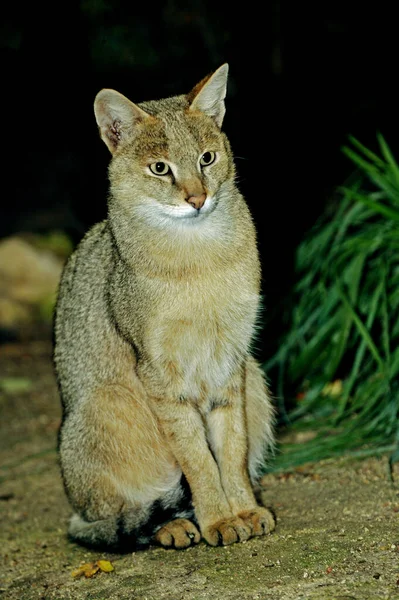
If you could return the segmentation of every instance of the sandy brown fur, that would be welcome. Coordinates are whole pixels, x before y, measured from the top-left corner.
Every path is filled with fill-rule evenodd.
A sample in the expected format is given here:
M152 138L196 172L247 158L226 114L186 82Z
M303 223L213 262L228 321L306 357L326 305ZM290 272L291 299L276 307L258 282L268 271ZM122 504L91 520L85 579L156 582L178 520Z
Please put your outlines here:
M229 142L220 128L223 117L227 69L225 65L195 87L189 95L135 105L111 89L99 93L94 107L101 134L113 156L109 169L110 187L108 220L95 226L85 237L66 266L60 288L55 327L55 361L64 411L60 437L60 456L66 491L75 511L69 534L80 543L117 548L119 543L140 547L151 542L182 548L203 538L212 545L232 543L271 531L275 523L269 511L257 504L252 490L273 440L271 405L261 369L250 354L259 305L260 268L254 226L245 202L235 184L235 168ZM170 165L170 173L159 178L148 166L162 161ZM207 201L197 212L189 200L205 193ZM214 164L203 167L199 161L208 152L216 153Z

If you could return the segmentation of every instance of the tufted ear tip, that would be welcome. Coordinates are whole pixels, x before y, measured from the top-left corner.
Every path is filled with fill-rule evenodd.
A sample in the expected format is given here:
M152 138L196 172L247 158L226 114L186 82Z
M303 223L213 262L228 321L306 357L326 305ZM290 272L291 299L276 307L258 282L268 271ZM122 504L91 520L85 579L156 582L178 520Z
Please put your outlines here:
M229 65L226 61L226 63L224 63L214 72L216 73L220 72L221 73L227 78L229 70Z
M223 63L217 70L197 84L187 96L190 103L190 110L199 110L206 114L215 120L216 124L221 128L225 112L225 105L224 101L226 96L227 86L227 82L229 67L228 63Z

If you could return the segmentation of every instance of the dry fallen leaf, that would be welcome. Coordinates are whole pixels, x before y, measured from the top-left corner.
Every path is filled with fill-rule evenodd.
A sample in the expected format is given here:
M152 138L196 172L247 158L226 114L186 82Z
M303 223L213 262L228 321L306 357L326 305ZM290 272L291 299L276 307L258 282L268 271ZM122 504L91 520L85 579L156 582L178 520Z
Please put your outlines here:
M86 563L77 568L72 571L71 575L74 577L79 577L84 575L86 578L90 578L94 576L98 571L107 572L111 572L115 570L111 562L106 560L99 560L93 563Z
M85 570L84 575L86 578L90 578L94 575L100 570L97 564L95 563L93 563L91 567L91 568Z
M94 563L86 563L75 569L73 570L71 574L74 577L79 577L85 575L85 573L93 569Z
M110 572L114 571L114 568L111 562L106 560L98 560L96 564L97 564L100 570L104 572Z

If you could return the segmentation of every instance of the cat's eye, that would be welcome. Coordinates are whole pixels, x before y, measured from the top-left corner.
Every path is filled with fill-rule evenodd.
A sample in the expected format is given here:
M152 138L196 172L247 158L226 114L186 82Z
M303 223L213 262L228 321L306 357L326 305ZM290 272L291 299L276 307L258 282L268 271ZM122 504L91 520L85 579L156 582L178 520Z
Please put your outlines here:
M171 171L170 167L166 163L159 161L160 162L153 163L149 165L150 170L156 175L163 176L169 174Z
M207 166L211 164L215 161L216 157L216 153L215 152L207 151L201 156L200 161L200 165L203 166Z

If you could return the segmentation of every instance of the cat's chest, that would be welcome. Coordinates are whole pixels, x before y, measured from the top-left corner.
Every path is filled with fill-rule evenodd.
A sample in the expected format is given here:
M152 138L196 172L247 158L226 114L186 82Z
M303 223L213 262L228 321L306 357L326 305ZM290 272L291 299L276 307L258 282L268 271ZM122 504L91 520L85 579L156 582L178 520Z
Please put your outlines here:
M144 341L148 353L157 364L159 375L168 383L178 387L181 394L185 396L198 397L205 391L210 394L226 385L229 379L248 351L249 345L253 336L259 298L256 290L241 289L238 285L234 289L227 285L223 287L214 286L207 284L183 286L178 294L176 289L171 295L165 289L163 302L157 307L151 325L147 330Z

